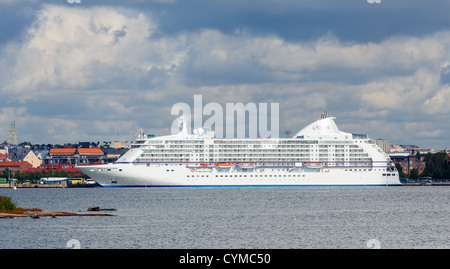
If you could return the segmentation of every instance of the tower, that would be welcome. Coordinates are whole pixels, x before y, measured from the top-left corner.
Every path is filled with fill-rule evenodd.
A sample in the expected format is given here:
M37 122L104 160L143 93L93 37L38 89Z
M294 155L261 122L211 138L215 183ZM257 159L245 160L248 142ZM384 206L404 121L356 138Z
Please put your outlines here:
M6 139L7 144L13 145L17 145L18 144L17 139L17 132L15 126L15 121L13 121L10 126L7 136L7 141Z

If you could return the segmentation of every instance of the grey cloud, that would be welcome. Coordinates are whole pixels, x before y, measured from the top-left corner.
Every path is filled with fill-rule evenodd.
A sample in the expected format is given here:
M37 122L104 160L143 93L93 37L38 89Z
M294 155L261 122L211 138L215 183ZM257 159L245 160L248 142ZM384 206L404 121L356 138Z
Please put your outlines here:
M393 19L396 11L401 10L402 4L386 1L379 6L371 6L362 1L352 6L353 1L286 1L279 5L269 1L243 3L235 1L206 2L201 1L148 4L141 2L124 8L117 2L108 6L105 1L78 7L47 5L39 11L33 24L28 26L28 34L3 46L1 91L6 108L0 111L0 126L4 127L15 116L23 131L33 133L33 127L49 142L88 139L100 140L104 137L114 135L117 129L132 136L138 126L161 131L168 129L174 118L170 113L171 106L178 102L192 103L194 94L202 94L205 102L256 102L276 102L280 103L280 128L296 131L319 116L321 110L328 110L332 116L337 116L345 131L362 131L400 143L402 139L427 144L439 141L441 145L449 142L442 121L448 120L448 102L450 98L447 69L450 34L446 31L436 32L447 19L439 16L416 31L403 29L419 24L421 20L408 25L419 12L418 2L412 1L402 23ZM385 13L389 15L386 20L372 25L370 20ZM423 5L424 10L433 10L439 15L437 8ZM408 131L405 136L398 127ZM399 23L389 28L389 22ZM12 105L18 100L21 105Z

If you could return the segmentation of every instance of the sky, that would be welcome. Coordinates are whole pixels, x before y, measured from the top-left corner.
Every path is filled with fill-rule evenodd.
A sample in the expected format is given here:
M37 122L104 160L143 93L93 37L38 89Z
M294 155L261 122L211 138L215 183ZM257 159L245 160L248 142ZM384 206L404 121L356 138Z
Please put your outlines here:
M171 114L172 107L179 102L193 106L194 95L201 95L203 104L218 103L225 109L225 103L277 103L279 107L279 129L281 138L288 129L294 134L310 123L318 119L323 111L334 117L340 130L353 133L364 133L375 139L382 138L394 144L412 144L424 148L450 148L450 27L450 0L382 0L379 4L369 0L155 0L78 0L0 0L0 135L5 141L10 123L15 120L19 143L28 141L34 144L59 144L93 141L135 140L140 127L157 135L168 134L177 116Z

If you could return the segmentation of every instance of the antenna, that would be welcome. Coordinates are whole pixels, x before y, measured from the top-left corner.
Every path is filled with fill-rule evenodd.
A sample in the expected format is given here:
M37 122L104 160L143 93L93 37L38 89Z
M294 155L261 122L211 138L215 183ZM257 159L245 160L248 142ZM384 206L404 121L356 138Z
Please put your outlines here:
M327 113L326 111L321 114L321 119L324 119L328 117L328 111Z
M285 133L286 134L286 138L289 138L291 133L291 130L285 130L284 134Z

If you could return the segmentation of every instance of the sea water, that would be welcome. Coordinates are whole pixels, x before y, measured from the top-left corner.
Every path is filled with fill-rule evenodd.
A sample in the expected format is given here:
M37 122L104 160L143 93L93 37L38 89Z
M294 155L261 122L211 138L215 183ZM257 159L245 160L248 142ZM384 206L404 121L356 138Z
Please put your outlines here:
M429 186L397 187L286 187L208 188L92 188L78 189L68 188L0 189L0 195L10 196L18 207L88 214L87 209L92 206L117 210L107 213L115 216L85 216L26 218L0 218L0 249L61 249L71 247L86 249L276 249L349 249L380 248L385 249L450 248L450 188Z

